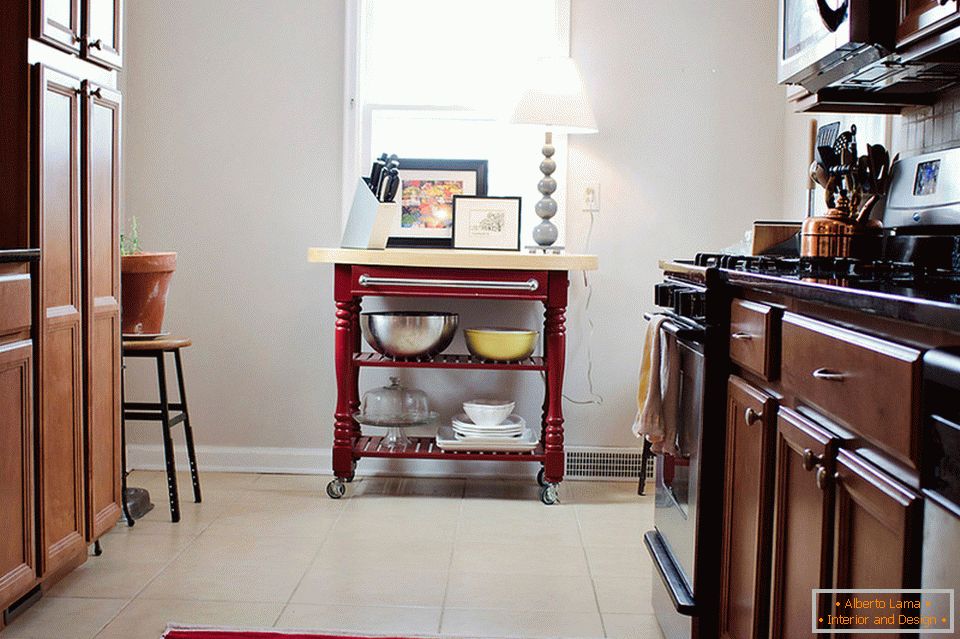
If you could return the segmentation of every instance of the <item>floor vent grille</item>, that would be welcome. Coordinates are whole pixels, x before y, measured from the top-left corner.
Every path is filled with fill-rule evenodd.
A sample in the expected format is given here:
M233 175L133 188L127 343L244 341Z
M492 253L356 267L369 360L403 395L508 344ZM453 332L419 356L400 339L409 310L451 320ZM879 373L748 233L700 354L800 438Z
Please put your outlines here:
M570 477L597 479L639 479L642 466L642 454L640 449L622 448L598 448L568 447L566 451L566 469L565 474ZM652 480L654 467L654 456L647 461L646 477Z

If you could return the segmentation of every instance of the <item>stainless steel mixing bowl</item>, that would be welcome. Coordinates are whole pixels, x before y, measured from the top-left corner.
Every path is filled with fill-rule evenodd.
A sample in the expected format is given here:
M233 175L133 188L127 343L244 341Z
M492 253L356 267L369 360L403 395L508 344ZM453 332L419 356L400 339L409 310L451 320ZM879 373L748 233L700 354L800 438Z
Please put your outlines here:
M449 346L457 330L459 317L457 313L438 312L394 311L361 313L360 321L363 337L372 348L381 354L396 358L422 357L436 355Z

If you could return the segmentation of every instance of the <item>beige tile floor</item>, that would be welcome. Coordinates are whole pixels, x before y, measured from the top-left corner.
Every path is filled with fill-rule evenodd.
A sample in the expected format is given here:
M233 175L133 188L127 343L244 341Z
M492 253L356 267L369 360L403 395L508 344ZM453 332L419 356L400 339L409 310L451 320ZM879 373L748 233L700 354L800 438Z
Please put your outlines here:
M651 566L642 543L641 533L652 526L652 497L637 497L635 483L566 482L561 487L561 504L547 508L538 501L535 482L380 478L359 479L349 486L347 499L332 501L322 492L328 477L213 473L203 474L204 503L191 503L188 478L181 477L183 521L175 525L169 521L162 473L136 472L129 483L149 488L157 507L131 529L121 525L104 537L102 557L92 557L3 632L0 639L158 639L167 623L312 629L347 632L483 637L604 637L654 639L661 636L650 610Z

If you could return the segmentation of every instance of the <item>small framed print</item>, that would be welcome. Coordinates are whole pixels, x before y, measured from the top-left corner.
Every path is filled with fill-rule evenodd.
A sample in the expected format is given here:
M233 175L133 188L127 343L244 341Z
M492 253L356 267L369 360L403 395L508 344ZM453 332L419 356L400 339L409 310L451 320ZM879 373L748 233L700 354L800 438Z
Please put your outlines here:
M520 251L520 227L521 197L461 196L457 195L453 197L453 249L493 250Z
M450 248L452 244L452 200L456 195L485 196L487 187L487 160L425 159L408 159L400 158L399 174L401 182L396 201L400 204L400 213L394 220L387 244L387 248Z

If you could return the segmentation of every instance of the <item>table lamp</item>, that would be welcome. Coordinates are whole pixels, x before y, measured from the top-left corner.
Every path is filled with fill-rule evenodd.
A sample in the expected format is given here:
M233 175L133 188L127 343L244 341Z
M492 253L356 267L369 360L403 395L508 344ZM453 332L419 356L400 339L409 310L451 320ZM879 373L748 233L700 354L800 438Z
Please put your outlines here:
M584 89L582 78L574 61L568 57L552 57L539 60L530 86L524 92L516 105L511 119L511 123L547 126L542 152L544 157L539 167L543 175L537 186L543 197L536 205L535 212L542 220L533 230L533 238L539 248L546 250L554 244L558 237L558 229L551 221L557 211L557 202L550 196L557 190L557 182L552 176L556 168L556 162L552 157L556 151L551 141L553 132L564 133L597 133L595 119Z

